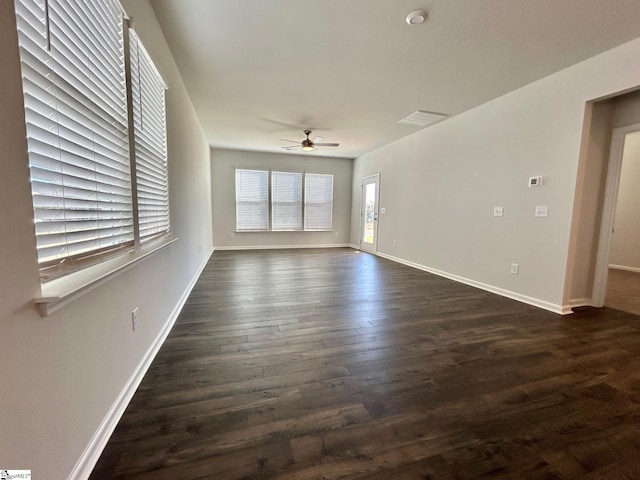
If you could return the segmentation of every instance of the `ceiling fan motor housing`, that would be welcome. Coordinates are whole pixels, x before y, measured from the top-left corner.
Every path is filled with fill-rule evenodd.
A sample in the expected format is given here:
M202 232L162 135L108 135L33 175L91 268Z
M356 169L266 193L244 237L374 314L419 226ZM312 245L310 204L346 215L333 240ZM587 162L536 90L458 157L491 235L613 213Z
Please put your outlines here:
M285 139L280 140L290 142L296 144L282 147L282 148L287 150L291 150L298 147L301 147L303 151L314 151L316 146L337 147L339 146L339 143L321 143L324 137L315 137L314 140L318 140L318 144L309 138L309 135L312 133L311 130L305 130L302 132L306 135L305 139L298 143L297 141Z

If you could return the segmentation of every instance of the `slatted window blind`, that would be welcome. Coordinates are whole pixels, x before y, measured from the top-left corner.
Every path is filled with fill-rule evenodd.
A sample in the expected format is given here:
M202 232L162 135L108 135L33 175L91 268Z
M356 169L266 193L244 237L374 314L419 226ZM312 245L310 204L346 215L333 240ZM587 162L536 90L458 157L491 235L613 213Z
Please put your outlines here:
M160 234L168 233L170 227L169 208L166 119L165 102L165 87L164 82L134 30L130 30L129 49L130 53L133 124L135 142L135 154L137 209L140 241L144 242Z
M296 231L302 229L302 174L293 172L284 172L272 171L271 176L271 207L272 231Z
M15 0L22 70L30 169L39 264L45 278L82 263L86 258L108 251L130 247L134 240L127 120L127 102L125 77L122 10L115 0L88 1L66 0Z
M328 231L332 230L333 190L333 175L305 173L305 216L304 227L305 231Z
M235 176L236 198L236 231L269 231L269 171L259 170L235 169Z

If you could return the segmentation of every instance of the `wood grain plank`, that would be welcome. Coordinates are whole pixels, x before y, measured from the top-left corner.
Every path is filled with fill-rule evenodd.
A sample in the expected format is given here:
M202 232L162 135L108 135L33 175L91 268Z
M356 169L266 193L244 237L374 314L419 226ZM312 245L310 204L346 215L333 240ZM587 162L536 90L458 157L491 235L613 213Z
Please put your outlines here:
M90 479L227 479L431 479L640 479L640 317L616 310L584 308L563 317L365 253L342 249L215 252L116 429Z

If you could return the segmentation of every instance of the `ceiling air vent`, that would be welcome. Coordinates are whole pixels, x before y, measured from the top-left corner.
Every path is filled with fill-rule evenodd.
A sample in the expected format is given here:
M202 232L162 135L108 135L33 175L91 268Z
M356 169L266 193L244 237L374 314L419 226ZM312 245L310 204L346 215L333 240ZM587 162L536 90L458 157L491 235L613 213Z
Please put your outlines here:
M446 114L418 110L410 115L398 121L400 123L422 126L427 126L432 124L446 117Z

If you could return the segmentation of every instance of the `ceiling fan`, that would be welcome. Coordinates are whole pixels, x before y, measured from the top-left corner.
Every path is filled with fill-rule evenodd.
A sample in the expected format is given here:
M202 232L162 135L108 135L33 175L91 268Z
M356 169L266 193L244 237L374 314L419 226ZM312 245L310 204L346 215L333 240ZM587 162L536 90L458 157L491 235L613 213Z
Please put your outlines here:
M295 145L286 146L280 147L286 150L294 150L300 148L304 151L313 151L317 147L338 147L340 143L322 143L323 137L317 136L312 139L308 137L312 133L311 130L304 130L303 132L306 136L305 140L300 141L296 141L285 139L281 139L281 141L291 142L295 144Z

